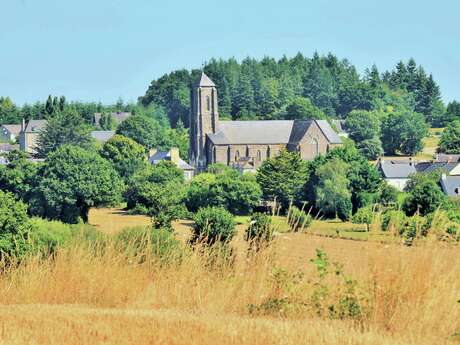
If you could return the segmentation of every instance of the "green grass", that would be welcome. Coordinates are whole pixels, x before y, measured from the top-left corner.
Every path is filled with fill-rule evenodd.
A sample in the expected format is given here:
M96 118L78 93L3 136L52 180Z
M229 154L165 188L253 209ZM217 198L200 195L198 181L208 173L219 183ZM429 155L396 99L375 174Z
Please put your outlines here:
M304 232L320 236L366 241L389 242L393 240L386 232L367 232L367 228L365 224L354 224L350 222L343 222L339 220L315 220L309 228ZM286 217L278 216L274 216L272 220L277 232L283 233L289 231L289 227L286 220ZM249 221L249 216L236 216L235 219L236 223L246 225Z

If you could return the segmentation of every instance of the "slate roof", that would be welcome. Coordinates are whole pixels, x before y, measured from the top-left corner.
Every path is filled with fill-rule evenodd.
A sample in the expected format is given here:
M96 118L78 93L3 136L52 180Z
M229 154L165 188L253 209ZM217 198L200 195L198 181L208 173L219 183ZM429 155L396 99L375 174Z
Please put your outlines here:
M301 139L312 123L316 122L323 133L331 143L342 143L342 141L336 132L332 128L326 120L268 120L266 121L220 121L217 133L213 134L208 134L208 136L213 143L217 145L238 144L283 144L296 143Z
M121 123L131 116L131 113L129 112L112 112L111 115L117 124L119 124ZM99 125L102 114L103 113L94 113L94 123L97 125Z
M149 162L153 165L155 165L164 160L171 161L171 155L170 151L157 151L154 155L149 158ZM194 168L180 158L179 157L179 162L178 167L183 170L194 170Z
M335 119L337 120L332 120L333 125L335 126L340 134L346 134L345 127L345 120Z
M437 170L442 170L449 174L453 169L457 167L460 163L456 162L449 163L445 162L423 162L416 165L416 170L419 172L425 173L429 173L433 172Z
M441 186L445 194L449 196L459 196L460 194L460 176L444 176L441 180Z
M42 131L46 127L47 123L47 120L29 120L26 124L24 131L26 133L34 133Z
M104 143L105 142L112 138L115 134L115 131L92 131L91 133L91 137L95 139L96 141Z
M0 127L2 127L8 131L10 133L17 136L20 132L21 130L21 125L19 124L5 124Z
M195 87L214 87L216 86L212 80L203 72L202 73L200 79L195 83Z
M382 173L385 178L408 178L408 176L417 172L414 163L407 162L389 161L381 160L378 164L378 168Z

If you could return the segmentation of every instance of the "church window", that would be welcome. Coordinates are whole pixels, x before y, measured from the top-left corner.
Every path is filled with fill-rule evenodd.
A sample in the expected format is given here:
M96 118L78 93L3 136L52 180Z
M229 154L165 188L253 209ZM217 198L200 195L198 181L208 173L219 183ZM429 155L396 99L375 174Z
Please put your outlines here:
M214 147L213 150L213 160L215 164L217 162L217 158L216 147Z
M206 96L206 110L209 111L211 110L211 101L209 96Z
M235 153L235 161L237 161L240 157L240 153L238 149Z
M266 154L267 158L270 158L270 153L271 155L270 148L271 147L267 147L267 156Z
M257 152L257 160L260 161L261 161L261 152L259 149Z
M319 143L317 139L315 138L313 138L312 143L313 148L313 152L314 156L320 155L319 154Z

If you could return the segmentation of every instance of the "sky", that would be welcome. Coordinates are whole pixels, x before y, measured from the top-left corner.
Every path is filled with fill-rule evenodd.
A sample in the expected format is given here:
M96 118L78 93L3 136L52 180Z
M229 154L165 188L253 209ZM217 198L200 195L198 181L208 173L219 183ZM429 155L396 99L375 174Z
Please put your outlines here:
M207 0L182 0L0 0L0 96L10 96L17 105L45 100L48 95L65 95L68 100L93 101L111 104L121 98L125 101L136 101L138 96L143 95L152 80L179 68L199 68L212 58L276 57L293 56L298 52L310 56L316 51L322 54L333 53L352 62L360 72L375 63L381 71L392 68L400 60L407 60L412 57L436 78L445 101L460 99L460 27L458 20L460 0L427 1L423 0L240 0L217 1Z

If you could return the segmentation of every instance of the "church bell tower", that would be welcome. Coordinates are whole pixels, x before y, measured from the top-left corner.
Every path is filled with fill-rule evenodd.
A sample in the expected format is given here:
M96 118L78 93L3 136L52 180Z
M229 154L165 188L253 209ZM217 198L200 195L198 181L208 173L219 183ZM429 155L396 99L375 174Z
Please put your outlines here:
M198 82L193 85L191 91L190 124L190 138L189 161L198 171L204 170L208 164L207 155L207 134L214 134L218 129L219 118L218 113L217 90L215 85L209 77L203 72Z

